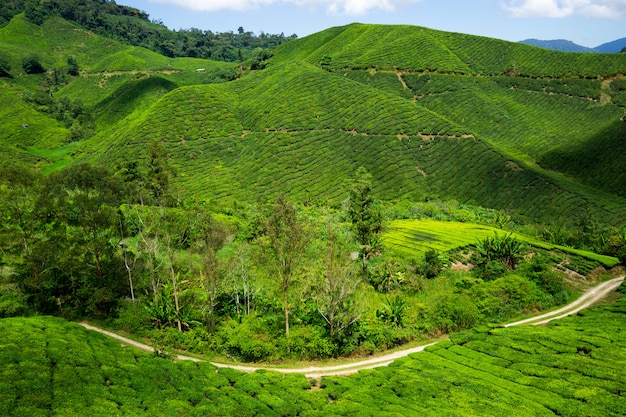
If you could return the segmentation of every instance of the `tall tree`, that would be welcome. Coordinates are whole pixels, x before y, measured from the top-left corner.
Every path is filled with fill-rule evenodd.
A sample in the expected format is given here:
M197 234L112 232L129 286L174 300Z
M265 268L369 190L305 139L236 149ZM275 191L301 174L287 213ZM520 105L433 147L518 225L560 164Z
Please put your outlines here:
M367 273L367 261L377 249L379 245L379 236L382 230L382 215L375 202L372 191L372 184L371 175L361 166L355 174L355 181L349 192L349 202L348 213L351 220L354 235L361 248L361 256L363 272Z
M360 317L360 312L354 298L355 293L361 281L356 277L353 270L354 264L350 256L346 242L341 237L329 220L327 224L327 237L325 259L325 268L323 272L323 278L316 292L317 304L319 313L327 323L330 335L333 340Z
M215 330L216 319L215 310L217 303L218 297L223 289L224 283L224 273L221 269L219 260L218 253L225 245L228 235L227 230L214 220L210 214L200 210L196 227L196 239L194 243L195 248L200 256L200 264L198 271L201 277L201 282L206 296L205 309L208 315L208 326L211 333Z
M285 320L285 334L289 336L289 300L290 290L295 273L307 246L304 226L297 217L296 207L288 201L284 195L280 195L277 200L268 219L266 228L267 232L269 253L273 262L274 271L277 276L282 297Z

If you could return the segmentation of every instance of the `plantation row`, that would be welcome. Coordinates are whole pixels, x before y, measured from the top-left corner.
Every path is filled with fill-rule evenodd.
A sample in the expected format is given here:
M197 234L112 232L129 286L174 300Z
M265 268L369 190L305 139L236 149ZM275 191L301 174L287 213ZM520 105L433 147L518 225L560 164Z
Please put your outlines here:
M456 72L465 73L469 71L466 65L433 38L430 30L408 26L400 26L366 25L352 24L338 29L332 29L334 37L329 38L324 31L307 38L305 43L284 44L276 50L275 56L280 60L290 60L305 61L318 66L325 56L329 56L331 60L329 67L333 69L352 68L364 68L430 70L442 70L448 72Z
M389 366L363 371L348 377L323 377L320 390L310 390L310 383L301 375L258 371L250 375L204 363L175 362L144 353L60 319L45 317L2 319L3 348L0 352L0 412L7 416L64 416L88 414L94 416L193 415L342 416L358 414L363 416L420 415L501 415L618 416L626 414L626 381L621 365L626 359L624 333L621 328L626 312L626 300L623 295L614 305L583 312L582 316L563 319L547 327L483 328L461 333L422 352L396 361Z
M450 196L471 204L513 210L528 216L547 217L568 213L574 219L580 211L579 192L541 178L532 172L510 164L503 156L474 139L437 137L432 141L410 136L399 140L397 136L379 136L356 134L334 130L314 130L307 132L246 132L235 117L235 107L231 96L215 93L199 99L174 100L171 93L154 105L170 109L169 113L152 108L147 113L135 113L115 134L105 150L104 142L92 143L93 151L87 151L84 158L94 158L89 154L96 152L102 155L98 159L114 166L123 164L124 155L132 154L141 160L142 150L155 137L168 141L168 149L175 155L171 163L179 173L176 179L184 194L219 199L244 199L275 196L287 184L294 198L320 201L341 199L348 176L360 166L364 166L374 175L376 189L382 198L398 198L403 195L418 199ZM169 99L178 104L177 108L168 107ZM186 97L198 97L192 93Z
M418 103L479 134L481 138L488 140L497 147L518 158L538 163L544 167L568 173L592 186L617 194L624 194L621 164L611 154L620 153L625 145L619 138L623 137L625 125L619 121L624 109L610 105L600 106L597 101L589 102L589 96L598 101L601 93L600 82L596 80L536 80L517 77L495 77L487 79L464 76L403 74L402 78L418 99ZM409 95L395 75L388 73L370 73L363 71L349 71L345 75L362 83L403 96Z
M538 163L543 167L567 172L584 182L609 192L622 194L623 190L614 181L614 175L623 171L620 162L609 154L622 151L625 145L618 140L626 128L619 120L624 110L616 106L592 104L588 100L555 95L551 96L524 91L505 89L486 84L482 87L477 86L456 92L449 91L445 94L427 95L418 100L420 104L445 116L451 120L463 125L497 147L523 160L528 160ZM482 97L477 102L476 96Z

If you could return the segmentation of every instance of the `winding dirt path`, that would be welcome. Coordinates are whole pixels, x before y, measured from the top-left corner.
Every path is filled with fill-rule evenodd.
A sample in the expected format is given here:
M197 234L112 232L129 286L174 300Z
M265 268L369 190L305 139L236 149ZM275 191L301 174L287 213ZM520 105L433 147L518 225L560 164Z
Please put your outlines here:
M388 365L395 360L423 350L437 342L398 351L372 358L339 365L315 366L300 368L282 368L227 364L211 362L215 367L230 368L246 372L252 372L262 369L285 373L302 373L308 378L319 378L323 376L332 376L353 374L363 369L368 369ZM609 280L589 289L577 300L557 310L537 316L503 325L507 327L527 324L538 325L546 324L550 321L578 313L581 310L592 306L618 287L625 278L620 277ZM153 347L127 338L106 330L84 323L79 324L86 328L103 334L121 341L123 346L127 345L151 352L155 351ZM177 360L188 360L196 362L204 362L203 360L183 355L174 355Z

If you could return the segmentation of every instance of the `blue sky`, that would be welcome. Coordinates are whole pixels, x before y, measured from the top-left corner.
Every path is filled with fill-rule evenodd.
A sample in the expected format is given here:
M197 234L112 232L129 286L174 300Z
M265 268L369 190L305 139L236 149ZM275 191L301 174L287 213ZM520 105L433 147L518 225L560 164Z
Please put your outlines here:
M594 47L603 43L626 37L626 0L117 0L118 4L128 5L147 12L151 19L160 20L171 29L194 28L216 32L236 31L241 25L246 31L272 33L296 34L301 37L335 26L340 26L354 22L388 24L410 24L442 30L472 34L514 41L532 38L547 40L554 39L567 39L584 46Z

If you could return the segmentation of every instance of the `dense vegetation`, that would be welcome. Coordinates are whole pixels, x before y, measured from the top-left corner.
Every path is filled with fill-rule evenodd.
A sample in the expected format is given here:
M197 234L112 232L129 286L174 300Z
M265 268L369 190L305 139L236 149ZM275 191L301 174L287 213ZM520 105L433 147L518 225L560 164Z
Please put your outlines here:
M76 325L50 317L0 319L3 340L0 355L0 413L9 416L68 416L77 414L138 416L149 415L334 416L361 415L365 416L418 415L476 415L617 416L626 414L624 399L626 384L621 367L624 360L626 297L622 296L615 304L582 312L580 316L564 319L546 327L482 328L459 334L422 352L394 362L391 366L364 371L350 377L323 377L319 389L311 390L311 383L301 375L285 375L264 371L247 374L227 369L218 369L207 363L175 362L138 351Z
M28 21L40 26L50 17L59 16L97 34L136 46L140 46L169 57L191 57L233 62L242 62L260 54L261 50L274 47L290 40L295 39L295 35L287 36L262 33L258 35L239 27L237 32L214 33L209 30L202 30L194 28L172 31L163 26L161 20L150 20L147 13L131 7L120 5L108 0L64 0L44 1L6 0L0 7L0 27L6 24L17 14L24 13Z
M373 352L412 340L508 319L525 312L543 309L567 302L573 289L564 283L565 274L550 269L557 266L587 275L599 266L613 267L618 259L546 244L521 235L507 235L494 225L503 215L491 212L493 226L475 226L468 236L468 224L412 220L422 227L421 233L402 220L391 222L382 237L382 223L396 208L386 208L374 199L371 177L364 169L356 172L353 184L346 189L346 208L335 209L313 205L297 207L283 196L264 205L242 205L227 212L211 212L211 206L197 200L179 200L172 184L173 173L163 146L155 141L148 147L145 165L130 161L115 172L85 164L72 165L43 177L38 171L19 164L6 164L1 171L3 264L0 299L0 315L5 316L32 313L56 314L70 318L90 317L108 321L109 325L149 337L158 343L201 353L209 351L246 360L309 359ZM626 245L616 229L610 237L615 246L603 248L620 256ZM475 266L472 272L451 271L447 254L458 263ZM429 250L410 249L414 242ZM437 237L445 236L446 245L439 244ZM409 230L410 240L398 230ZM460 249L466 255L449 252Z

